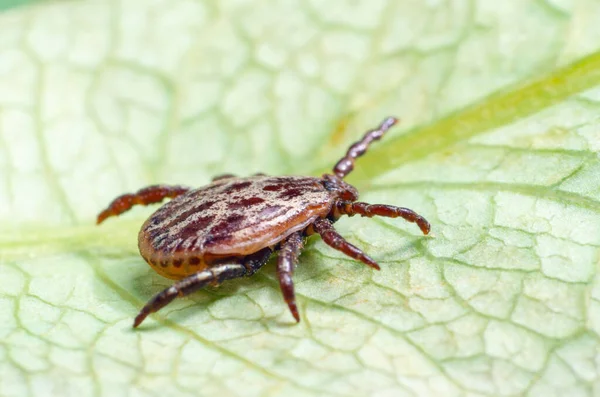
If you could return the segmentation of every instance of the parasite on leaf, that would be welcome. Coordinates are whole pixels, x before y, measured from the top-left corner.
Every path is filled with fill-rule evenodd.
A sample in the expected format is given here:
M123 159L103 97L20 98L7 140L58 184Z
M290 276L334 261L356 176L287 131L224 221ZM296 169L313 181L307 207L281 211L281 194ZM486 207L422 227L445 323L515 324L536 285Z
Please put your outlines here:
M377 270L380 266L371 258L336 232L333 223L345 215L399 217L416 224L426 236L430 230L430 225L426 219L409 209L390 205L359 202L357 189L343 180L353 169L356 159L365 153L371 143L379 139L397 122L396 118L388 117L377 128L367 132L361 140L351 145L346 154L333 168L333 173L321 177L256 175L248 177L237 177L229 174L214 178L209 185L194 189L181 186L154 185L116 198L97 217L98 225L109 217L120 215L136 205L148 205L172 198L149 217L142 226L138 236L140 254L154 270L163 276L178 281L152 298L141 310L135 319L133 327L138 327L148 315L161 309L179 296L185 296L208 285L219 284L226 280L252 275L266 263L273 252L277 252L277 275L283 296L296 322L301 321L296 304L292 275L306 237L317 233L327 245Z

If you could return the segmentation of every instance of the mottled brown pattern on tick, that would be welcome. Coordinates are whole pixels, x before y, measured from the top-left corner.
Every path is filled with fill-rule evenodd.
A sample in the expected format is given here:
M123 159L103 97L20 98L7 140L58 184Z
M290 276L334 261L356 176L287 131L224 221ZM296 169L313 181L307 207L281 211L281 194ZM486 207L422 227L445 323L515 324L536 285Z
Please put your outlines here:
M320 178L293 176L285 177L251 176L253 177L218 180L205 187L189 191L167 203L152 215L142 227L139 237L139 245L145 257L156 258L172 257L186 261L188 251L192 251L199 256L211 255L215 257L229 255L244 256L263 247L273 245L293 232L303 229L319 215L328 213L331 208L330 193L324 188ZM180 278L183 268L164 275L173 278Z

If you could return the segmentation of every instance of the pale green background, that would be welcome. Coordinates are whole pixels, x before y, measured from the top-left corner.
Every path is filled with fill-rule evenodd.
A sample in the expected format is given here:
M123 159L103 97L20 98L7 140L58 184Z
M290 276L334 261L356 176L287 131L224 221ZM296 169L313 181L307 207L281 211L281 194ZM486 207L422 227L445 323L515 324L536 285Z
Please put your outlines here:
M18 6L25 5L41 1L42 0L0 0L0 11L3 10Z
M90 0L43 3L13 8L0 14L0 397L25 396L585 396L600 395L600 277L600 177L600 3L591 0L299 1ZM378 273L310 239L295 276L302 322L296 326L280 295L272 262L254 277L207 289L173 303L133 332L132 319L146 300L171 283L152 272L137 254L136 231L153 208L138 208L97 228L93 218L115 195L158 182L202 185L219 173L318 174L329 169L353 140L391 113L403 122L359 161L350 180L359 187L365 200L413 207L432 222L432 235L424 238L413 224L387 219L344 219L336 225L343 235L370 254L382 265Z

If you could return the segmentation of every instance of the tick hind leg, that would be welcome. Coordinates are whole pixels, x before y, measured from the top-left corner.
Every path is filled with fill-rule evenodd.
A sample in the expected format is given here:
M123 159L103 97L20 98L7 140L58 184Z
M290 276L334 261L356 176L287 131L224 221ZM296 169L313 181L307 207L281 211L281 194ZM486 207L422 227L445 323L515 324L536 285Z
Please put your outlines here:
M277 274L284 299L288 305L291 312L296 321L299 322L300 320L296 304L293 280L292 278L295 266L298 261L298 256L303 247L303 239L300 232L295 232L288 237L282 244L278 255L277 270Z
M381 270L378 264L361 250L344 239L334 228L331 222L327 219L320 218L313 223L312 227L316 233L318 233L326 244L339 251L355 259L360 261L377 270Z
M135 318L133 328L138 327L150 313L156 312L171 302L177 297L181 297L192 293L210 284L219 284L224 281L231 279L252 275L267 262L272 251L268 247L258 252L245 258L238 263L229 263L219 264L189 276L177 282L170 287L157 294L146 304Z
M430 224L426 219L412 210L405 208L382 204L370 204L362 202L348 202L340 201L335 204L336 215L345 215L352 216L356 214L367 217L381 216L395 218L400 217L409 222L416 223L424 234L427 235L430 231Z
M124 194L114 199L105 210L100 213L97 218L97 224L99 224L109 217L113 216L117 216L129 210L135 205L147 205L161 202L166 198L174 198L190 190L190 188L181 186L154 185L142 189L132 194Z

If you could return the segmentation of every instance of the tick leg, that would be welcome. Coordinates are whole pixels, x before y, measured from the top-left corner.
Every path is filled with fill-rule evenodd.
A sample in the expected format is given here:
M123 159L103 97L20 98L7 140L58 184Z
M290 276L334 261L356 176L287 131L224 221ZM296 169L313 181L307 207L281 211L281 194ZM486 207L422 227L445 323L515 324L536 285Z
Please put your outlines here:
M224 174L218 175L212 178L212 182L217 181L225 179L233 178L237 176L236 175L228 173Z
M272 252L272 250L268 247L261 250L254 254L248 256L244 259L243 263L246 268L246 272L245 276L251 276L262 267L266 264Z
M430 231L430 224L426 219L412 210L406 208L380 204L372 204L361 202L350 202L338 201L335 206L338 214L344 214L350 216L356 215L356 214L367 217L381 216L395 218L400 217L409 222L416 223L424 234L427 235Z
M156 295L146 304L135 318L133 328L138 327L149 314L158 311L179 296L184 296L196 291L211 283L219 283L228 279L243 277L246 273L246 269L243 264L221 264L206 270L196 273L181 280Z
M347 241L343 237L337 233L332 224L328 219L319 218L312 225L313 229L320 235L325 243L335 249L338 250L354 259L359 260L371 267L377 270L381 270L379 266L373 259L368 256L358 248Z
M174 198L190 190L190 188L181 186L154 185L142 189L132 194L124 194L114 199L105 210L100 213L97 218L97 224L99 224L109 217L119 215L129 210L135 205L147 205L157 203L162 201L166 198Z
M224 281L231 279L253 274L255 272L267 262L272 251L268 247L254 254L249 256L239 263L229 263L219 264L212 267L189 276L177 282L170 287L157 294L146 304L135 318L133 328L138 327L150 313L156 312L167 305L177 297L181 297L194 292L210 284L219 284Z
M278 256L277 269L277 273L281 290L282 290L283 296L293 316L298 323L300 320L295 299L294 286L292 278L295 266L298 261L298 256L303 246L303 240L300 232L295 232L288 237L282 244Z
M227 173L225 174L219 175L212 178L212 180L213 182L226 179L234 178L237 176L234 174ZM262 173L255 173L254 176L266 176L266 174Z
M354 166L355 160L366 152L369 146L374 140L378 140L394 125L399 121L393 117L388 117L375 129L368 131L361 140L351 145L346 154L342 159L340 159L333 169L334 174L343 179L346 176L353 170Z

